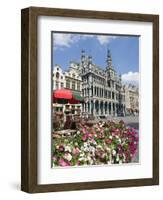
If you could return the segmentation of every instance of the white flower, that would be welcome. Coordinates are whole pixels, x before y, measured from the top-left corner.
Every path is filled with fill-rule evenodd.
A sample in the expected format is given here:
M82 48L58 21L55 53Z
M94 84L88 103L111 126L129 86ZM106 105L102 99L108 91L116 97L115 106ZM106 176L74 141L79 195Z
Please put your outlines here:
M71 150L70 146L65 146L65 151L71 152Z
M112 152L113 156L116 155L116 152L113 148Z
M125 162L126 158L125 154L123 154L123 162Z
M121 139L119 137L118 142L121 143Z
M119 164L122 164L122 160L119 160Z
M77 131L78 136L80 133L80 131Z
M85 156L84 159L85 162L88 160Z
M81 152L80 157L84 157L84 155L86 154L82 153Z
M90 158L89 162L92 166L93 163L93 160L91 159Z
M110 139L114 138L110 135L109 138Z
M119 159L119 154L117 154L116 160L118 163Z
M89 161L92 160L90 156L87 156L87 160Z
M111 160L111 164L114 164L114 160Z
M103 149L101 145L97 145L96 148Z
M88 145L85 141L84 143L84 147L87 147Z
M90 146L89 149L90 152L95 152L95 148L92 146Z
M74 145L77 146L78 146L78 143L76 141Z
M108 147L106 147L106 150L109 152L111 152L111 149Z
M84 160L84 157L78 157L80 158L77 160L82 161Z
M89 148L87 147L85 147L84 150L85 152L89 152Z
M107 161L107 164L111 164L111 162L109 161Z
M71 161L72 157L73 156L69 153L66 153L64 156L65 159L69 161Z
M82 150L80 151L84 151L84 147L82 145L80 149Z

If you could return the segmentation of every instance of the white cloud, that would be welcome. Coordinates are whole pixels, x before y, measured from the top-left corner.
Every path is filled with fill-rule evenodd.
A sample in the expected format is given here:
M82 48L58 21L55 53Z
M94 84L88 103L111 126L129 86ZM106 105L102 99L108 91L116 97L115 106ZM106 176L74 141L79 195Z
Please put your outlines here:
M133 72L131 71L125 74L122 74L122 81L125 83L130 83L134 84L139 85L139 72Z
M54 33L53 37L53 41L54 47L58 46L63 47L68 47L75 42L79 40L79 36L78 35L70 34Z
M102 45L107 44L114 39L118 37L116 36L110 36L100 35L98 36L86 34L82 35L83 34L72 34L64 33L66 34L62 33L54 33L53 38L53 43L55 48L59 47L61 48L65 47L69 47L74 43L79 41L80 40L84 40L88 38L96 38L99 42Z
M102 45L110 43L113 39L117 38L117 36L111 36L99 35L101 36L97 36L97 39L100 43Z
M81 39L83 40L87 38L91 38L95 36L93 35L86 35L76 34L58 33L54 33L53 37L53 41L54 47L68 47L74 43L79 41Z

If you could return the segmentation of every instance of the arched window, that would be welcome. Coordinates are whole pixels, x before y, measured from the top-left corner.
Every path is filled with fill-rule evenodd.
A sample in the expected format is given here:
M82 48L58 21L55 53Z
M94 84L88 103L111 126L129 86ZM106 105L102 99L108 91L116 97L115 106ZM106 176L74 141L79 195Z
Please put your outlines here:
M56 78L58 79L60 75L59 72L56 72Z

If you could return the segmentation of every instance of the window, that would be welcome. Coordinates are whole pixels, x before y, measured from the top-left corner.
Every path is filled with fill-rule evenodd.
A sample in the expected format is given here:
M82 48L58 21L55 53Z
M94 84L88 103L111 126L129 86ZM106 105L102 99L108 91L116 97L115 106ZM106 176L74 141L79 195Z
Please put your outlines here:
M64 86L64 83L62 81L61 83L61 88L65 87Z
M92 96L94 95L93 92L93 86L91 86L91 90Z
M66 88L70 88L70 80L66 80Z
M80 91L80 82L77 82L77 90Z
M114 92L112 92L112 99L114 99Z
M59 87L59 84L56 80L56 89L60 88Z
M84 96L84 89L82 89L82 96Z
M111 92L109 90L109 100L111 97Z
M72 90L75 90L75 81L72 81Z

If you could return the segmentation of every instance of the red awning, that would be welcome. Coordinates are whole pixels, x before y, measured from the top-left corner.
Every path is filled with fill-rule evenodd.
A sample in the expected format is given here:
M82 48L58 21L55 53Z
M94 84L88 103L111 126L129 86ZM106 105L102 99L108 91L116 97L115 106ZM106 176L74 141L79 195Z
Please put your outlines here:
M72 99L73 95L72 96L72 91L71 90L63 89L57 89L59 90L55 90L53 93L53 98L56 99L69 99L67 100Z

